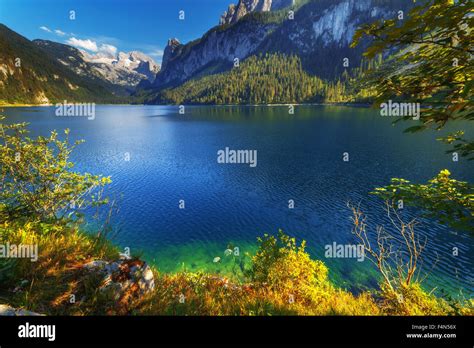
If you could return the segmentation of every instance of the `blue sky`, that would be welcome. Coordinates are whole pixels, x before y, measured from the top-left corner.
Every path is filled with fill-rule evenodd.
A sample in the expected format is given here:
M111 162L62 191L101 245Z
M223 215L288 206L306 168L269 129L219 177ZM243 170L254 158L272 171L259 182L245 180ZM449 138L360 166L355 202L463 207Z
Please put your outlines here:
M156 61L160 62L163 49L165 48L168 38L175 37L184 43L199 37L212 27L218 24L220 15L225 11L230 3L238 1L226 0L0 0L0 22L29 39L46 39L63 43L68 43L82 49L88 49L90 53L113 54L114 50L127 52L133 50L139 50L152 56ZM179 20L179 10L185 10L185 20ZM76 19L70 21L69 10L75 11Z

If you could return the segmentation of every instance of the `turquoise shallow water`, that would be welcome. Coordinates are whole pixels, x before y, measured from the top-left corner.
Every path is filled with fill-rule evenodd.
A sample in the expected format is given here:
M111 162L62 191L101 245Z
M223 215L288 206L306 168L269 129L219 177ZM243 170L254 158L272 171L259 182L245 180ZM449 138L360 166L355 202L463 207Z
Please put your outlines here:
M427 132L411 135L401 132L410 122L393 127L390 119L381 117L377 111L365 108L325 106L298 106L294 115L289 115L287 107L187 107L185 115L179 115L177 107L155 106L97 106L95 120L79 117L55 117L54 107L4 108L8 122L28 121L33 134L46 134L49 130L71 128L71 138L87 140L72 155L78 170L111 176L113 181L106 193L116 199L118 210L112 219L117 232L114 241L122 247L130 247L133 253L139 252L162 271L169 272L184 269L238 274L244 261L242 255L255 251L257 237L265 233L277 233L279 228L299 239L306 239L309 253L327 262L335 282L356 292L376 284L376 275L369 261L358 262L354 259L332 259L324 257L324 246L334 242L343 244L356 242L351 232L350 212L345 205L349 201L359 203L368 215L370 223L385 223L380 200L368 194L375 187L387 184L392 177L400 177L423 183L447 167L456 178L474 182L474 164L466 161L452 162L450 156L444 154L446 147L435 140L441 133ZM423 219L419 229L421 235L429 237L424 266L427 271L437 262L425 286L473 296L474 238ZM217 164L217 151L227 148L257 150L258 165L254 168L243 164ZM224 251L229 247L239 247L240 257L225 256ZM459 256L452 256L452 247L459 247ZM295 209L288 209L289 199L295 200ZM417 212L404 210L405 217L414 216ZM349 163L342 160L344 151L349 153ZM179 209L179 200L184 200L186 209ZM455 125L445 131L465 127ZM221 257L221 262L213 262L215 257Z

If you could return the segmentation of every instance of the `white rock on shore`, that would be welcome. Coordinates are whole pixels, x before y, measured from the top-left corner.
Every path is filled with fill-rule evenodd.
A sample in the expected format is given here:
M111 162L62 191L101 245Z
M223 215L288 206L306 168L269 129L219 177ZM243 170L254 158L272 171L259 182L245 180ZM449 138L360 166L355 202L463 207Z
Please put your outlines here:
M0 316L44 316L44 314L42 314L22 309L17 309L8 305L2 304L0 304Z
M118 301L128 290L136 289L135 284L138 288L136 295L143 296L153 291L155 287L153 272L147 263L141 260L125 259L121 259L113 262L108 262L101 260L97 260L87 263L82 267L88 270L96 270L104 274L104 278L100 289L106 290L111 288L114 289L115 297Z

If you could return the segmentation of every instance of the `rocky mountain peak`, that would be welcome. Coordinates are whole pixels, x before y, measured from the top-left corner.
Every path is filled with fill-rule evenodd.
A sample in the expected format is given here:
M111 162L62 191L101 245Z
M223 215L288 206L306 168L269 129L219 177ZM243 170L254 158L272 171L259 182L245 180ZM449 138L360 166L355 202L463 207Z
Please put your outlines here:
M274 10L278 10L291 5L293 2L293 0L239 0L238 5L231 4L226 12L222 15L220 20L220 24L231 24L236 22L247 14L253 12L266 12Z
M127 53L123 52L120 52L117 57L117 58L113 63L118 66L120 66L131 67L129 66L135 67L142 63L147 63L145 62L151 63L151 67L155 68L156 67L158 66L151 57L148 56L141 52L137 51L132 51Z
M167 45L165 48L162 60L162 69L165 69L170 59L172 58L178 47L182 46L181 45L180 41L176 38L170 38L168 41Z
M151 82L155 81L156 75L160 70L160 66L151 57L140 51L120 52L117 54L110 54L106 55L99 53L90 53L84 50L63 44L46 40L34 40L33 43L38 47L50 54L59 64L71 70L77 75L95 80L98 79L106 83L107 86L113 85L115 91L132 90L141 82L145 80Z
M138 51L124 52L120 52L114 57L103 57L99 55L92 55L80 49L84 62L90 65L92 71L97 75L115 85L123 86L131 88L135 87L143 80L154 81L156 74L160 71L160 67L150 56Z
M180 42L177 38L170 38L168 41L167 47L168 46L172 47L176 47L182 44Z

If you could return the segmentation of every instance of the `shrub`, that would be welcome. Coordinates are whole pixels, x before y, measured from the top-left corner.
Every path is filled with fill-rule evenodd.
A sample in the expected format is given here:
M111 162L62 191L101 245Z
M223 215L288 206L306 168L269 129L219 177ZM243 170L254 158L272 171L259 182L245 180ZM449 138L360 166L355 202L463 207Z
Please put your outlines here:
M81 141L76 141L72 146L69 142L69 130L65 130L65 140L59 140L57 132L53 131L49 137L40 136L35 139L28 137L27 123L13 124L0 124L0 219L5 221L14 219L27 217L32 220L48 221L55 220L59 217L79 216L78 212L88 207L102 204L108 201L102 197L101 188L110 182L110 178L89 174L80 174L71 170L75 164L69 161L70 154Z
M409 285L399 287L397 294L389 289L382 287L381 294L383 298L381 306L386 314L391 315L453 315L455 313L445 300L438 298L433 295L426 292L422 289L419 283L413 283Z
M258 238L259 248L256 254L253 258L252 280L259 283L263 283L270 287L271 289L280 293L291 301L300 297L304 300L312 300L316 294L318 287L327 287L329 284L327 280L328 270L324 263L318 260L314 262L305 250L305 240L298 247L295 239L286 235L280 230L277 238L276 237L265 234L263 238Z

